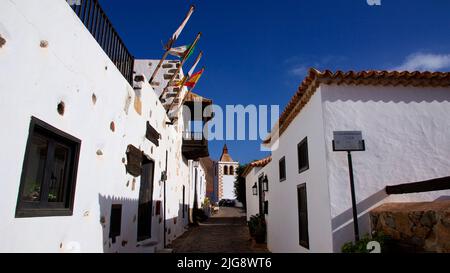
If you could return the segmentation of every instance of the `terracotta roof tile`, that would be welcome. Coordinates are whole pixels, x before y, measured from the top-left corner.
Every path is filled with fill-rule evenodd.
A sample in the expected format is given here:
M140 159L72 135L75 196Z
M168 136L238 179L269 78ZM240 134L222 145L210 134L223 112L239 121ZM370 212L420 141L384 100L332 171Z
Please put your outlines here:
M203 102L209 104L213 103L211 99L208 99L197 94L192 92L190 92L186 95L185 100L185 102Z
M231 157L228 152L228 149L226 143L223 148L223 151L221 156L219 162L235 162Z
M269 156L268 157L258 160L256 160L248 164L246 168L243 173L243 176L246 177L251 170L255 167L263 167L267 165L267 164L271 162L272 158L273 157Z
M416 71L412 72L406 71L378 71L374 70L354 72L356 71L349 71L345 72L340 70L333 72L329 70L321 71L311 68L307 76L303 81L281 115L278 121L279 129L279 135L281 136L285 130L306 104L314 93L320 84L335 84L340 85L344 84L351 85L370 85L393 86L410 86L421 87L425 86L438 87L450 87L450 72L422 72ZM265 144L270 143L271 137L269 136L264 142Z

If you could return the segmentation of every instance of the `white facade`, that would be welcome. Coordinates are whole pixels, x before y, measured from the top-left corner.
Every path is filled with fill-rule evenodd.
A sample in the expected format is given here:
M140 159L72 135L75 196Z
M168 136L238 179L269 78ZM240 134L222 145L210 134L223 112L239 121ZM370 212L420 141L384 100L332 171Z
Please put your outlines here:
M279 138L279 148L272 152L272 162L265 167L269 175L268 249L273 252L339 252L343 244L353 239L353 228L347 156L346 152L333 152L332 147L333 131L356 130L362 131L366 146L366 151L353 153L353 165L359 216L360 234L364 236L369 230L368 211L384 202L409 201L432 201L450 196L450 191L444 191L414 194L387 196L384 191L386 186L426 180L449 175L450 159L448 155L450 151L450 118L450 88L414 87L359 86L326 84L322 83ZM307 194L309 241L309 250L299 245L299 231L297 186L306 182ZM309 169L299 174L298 165L297 144L306 137L308 142ZM283 156L286 161L286 180L280 182L278 163Z
M219 171L221 178L220 177L222 188L221 194L218 200L223 199L229 199L233 200L237 198L236 197L234 191L234 183L236 180L236 168L240 165L236 162L232 163L228 162L218 162L219 167ZM227 167L230 171L230 166L233 170L232 173L228 172L228 174L224 174L224 168Z
M347 158L346 153L337 153L332 151L331 143L333 131L340 130L361 130L366 144L366 152L352 152L355 183L361 233L366 233L369 229L368 211L384 202L409 202L432 201L450 196L450 190L424 193L386 196L384 192L385 186L419 181L448 176L450 164L450 120L446 117L450 116L450 88L414 87L391 87L369 86L362 87L329 85L322 85L322 99L324 123L324 130L330 198L330 207L333 230L334 251L339 251L342 244L352 239L353 233L352 215L350 211L351 203Z
M260 176L265 175L266 171L265 167L253 167L250 172L249 172L245 178L246 191L246 211L247 221L249 221L251 216L253 216L257 214L260 214L259 201L259 190L255 196L253 193L253 188L255 184L258 185L258 180Z
M224 145L221 157L216 164L217 176L217 184L218 194L217 198L219 201L223 199L236 200L236 196L234 190L234 184L236 180L237 176L237 170L239 166L239 162L233 160L229 154L228 149L226 145Z
M0 220L0 252L153 252L163 248L164 226L162 214L156 215L155 204L153 210L151 239L141 243L149 243L150 246L137 246L137 229L136 218L139 194L140 177L133 177L125 171L127 146L131 144L141 150L150 159L154 161L153 202L163 201L164 182L160 181L161 174L166 168L166 154L167 150L166 214L167 244L183 233L188 222L188 217L182 213L182 199L187 203L192 197L182 197L183 186L187 196L192 196L192 162L184 159L181 153L183 123L176 126L166 126L167 115L152 87L145 80L136 88L131 87L64 0L44 0L38 1L12 0L0 2L0 35L7 41L0 49L0 73L5 80L0 81L0 116L4 129L0 133L0 138L5 145L0 157L2 180ZM73 216L16 218L15 214L30 120L34 116L82 141L77 174ZM122 204L121 233L114 244L108 237L111 204ZM159 147L145 138L147 120L160 134ZM57 104L64 101L65 111L61 116L57 111ZM205 187L200 183L199 201L203 200ZM205 181L204 172L199 170L199 180ZM109 128L113 121L115 130Z
M272 161L266 166L268 170L269 190L266 195L269 201L267 236L269 250L273 252L332 252L332 242L330 208L328 203L329 199L323 125L321 92L319 88L312 97L310 101L303 109L300 115L298 115L285 132L280 136L278 149L272 152ZM306 182L307 191L310 250L299 245L299 232L297 187ZM309 170L299 173L297 155L297 144L306 137L308 138L309 156ZM278 165L281 157L285 157L286 167L286 179L280 183Z

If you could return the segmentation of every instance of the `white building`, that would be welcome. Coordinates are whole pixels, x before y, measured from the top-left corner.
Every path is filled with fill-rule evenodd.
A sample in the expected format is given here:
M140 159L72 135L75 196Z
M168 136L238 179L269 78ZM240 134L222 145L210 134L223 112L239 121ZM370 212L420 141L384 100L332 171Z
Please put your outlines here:
M361 72L336 72L311 70L289 103L279 119L279 131L274 131L266 142L269 147L279 147L272 152L272 162L260 170L254 168L254 174L249 174L249 185L255 180L255 175L264 172L268 174L269 190L266 195L269 201L268 216L268 247L271 252L340 252L343 243L354 240L349 173L346 152L334 152L332 145L334 131L362 131L365 142L365 151L352 153L357 207L359 218L360 236L369 232L368 211L384 202L431 201L450 196L450 190L403 195L386 195L385 186L419 181L448 176L450 165L450 73L365 71Z
M229 154L228 149L226 145L224 145L221 157L217 163L217 170L218 196L218 200L226 199L235 200L236 198L234 191L234 183L236 180L236 171L239 166L239 163L233 160Z
M266 192L265 192L262 184L265 176L268 174L267 169L264 167L271 162L271 156L265 158L260 160L254 161L248 164L242 175L245 177L246 201L246 209L247 221L249 221L251 216L258 215L266 215L267 211L268 200L265 196Z
M160 250L185 231L195 194L201 203L205 195L204 170L194 162L208 153L206 141L183 138L186 118L181 111L172 111L172 117L167 115L167 100L160 101L157 94L137 65L133 76L133 59L111 31L102 32L87 28L65 0L13 0L0 2L0 73L5 80L0 81L0 117L4 127L0 134L4 149L0 156L2 179L0 222L0 252L154 252ZM114 40L117 47L112 47L109 39ZM189 97L185 105L195 103ZM160 73L171 73L163 69ZM181 96L187 91L181 90Z

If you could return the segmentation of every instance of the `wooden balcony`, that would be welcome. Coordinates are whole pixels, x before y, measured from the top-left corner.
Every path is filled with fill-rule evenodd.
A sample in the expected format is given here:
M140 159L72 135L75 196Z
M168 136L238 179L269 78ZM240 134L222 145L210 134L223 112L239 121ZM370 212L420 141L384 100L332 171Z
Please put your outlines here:
M208 140L204 137L202 132L197 133L195 132L184 132L183 135L182 152L184 157L189 160L196 160L200 158L207 157L209 156L208 145Z

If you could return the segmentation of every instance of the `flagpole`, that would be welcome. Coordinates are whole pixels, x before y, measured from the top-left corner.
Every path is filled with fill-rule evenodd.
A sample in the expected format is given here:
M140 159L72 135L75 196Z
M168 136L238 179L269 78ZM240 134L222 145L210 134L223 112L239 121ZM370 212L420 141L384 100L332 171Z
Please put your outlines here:
M172 77L169 81L166 86L163 90L159 98L160 99L162 98L167 91L168 88L173 81L179 73L181 69L191 52L195 47L199 40L201 36L201 32L199 32L196 37L194 41L191 45L188 51L183 58L175 73L174 73Z
M197 84L196 84L189 90L188 91L184 96L182 101L180 105L177 109L178 112L179 109L184 103L187 97L195 88ZM170 108L167 110L167 114L168 112L170 109ZM206 67L201 68L204 70L205 68Z
M191 70L195 69L195 68L199 62L202 57L203 53L203 51L201 51L197 57L191 69ZM193 73L189 73L190 72L192 71L189 71L187 75L185 76L179 85L182 87L183 87L185 83L188 79Z
M150 86L156 76L158 71L167 57L169 53L169 50L167 50L164 54L160 61L159 62L151 77L149 81Z
M165 59L166 59L173 44L175 43L184 27L190 18L195 9L195 5L191 5L189 10L181 24L174 34L170 39L166 45L164 47L166 51L153 72L152 76L150 77L149 84L151 84L156 76Z
M203 53L203 51L201 51L197 57L195 61L191 70L195 69L195 68L199 62L202 57ZM188 78L190 78L190 77L192 73L189 73L190 71L188 73L183 79L179 85L180 85L182 89L184 85ZM175 101L178 97L181 92L179 92L175 98L174 98L169 107L166 113L168 113Z

